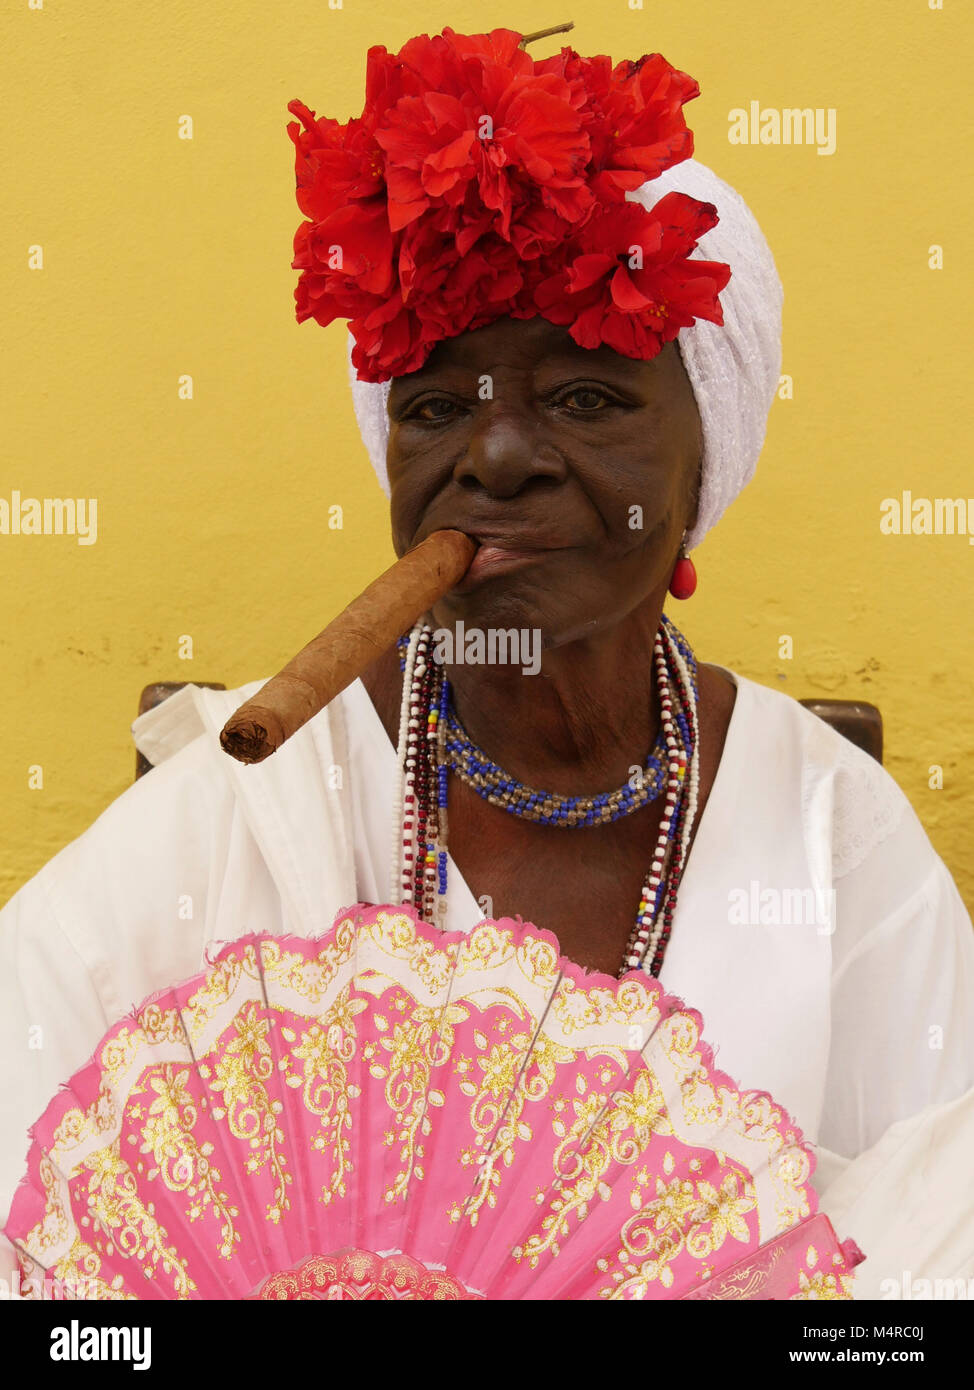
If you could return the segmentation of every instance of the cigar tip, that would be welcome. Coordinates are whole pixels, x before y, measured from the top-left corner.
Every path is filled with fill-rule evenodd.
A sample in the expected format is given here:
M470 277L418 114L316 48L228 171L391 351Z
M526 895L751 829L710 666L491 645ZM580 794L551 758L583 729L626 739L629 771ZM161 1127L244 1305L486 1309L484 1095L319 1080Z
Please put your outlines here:
M267 731L261 724L245 719L236 724L233 719L228 722L220 734L220 742L225 752L237 760L247 764L256 764L267 758L275 749L273 742L268 739Z

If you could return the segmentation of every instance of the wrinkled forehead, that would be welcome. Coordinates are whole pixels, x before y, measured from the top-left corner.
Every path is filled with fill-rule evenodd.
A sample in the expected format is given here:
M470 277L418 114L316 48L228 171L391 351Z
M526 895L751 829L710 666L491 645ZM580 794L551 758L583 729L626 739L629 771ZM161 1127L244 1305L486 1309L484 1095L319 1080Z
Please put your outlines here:
M444 340L435 347L423 367L410 374L393 378L389 384L388 401L390 409L404 396L433 383L455 380L459 383L473 378L501 381L542 372L552 375L565 372L598 374L602 378L635 387L649 383L656 376L664 376L668 365L679 356L675 344L667 344L658 355L648 360L627 357L604 344L592 350L578 345L565 328L537 316L526 319L503 318L488 326Z

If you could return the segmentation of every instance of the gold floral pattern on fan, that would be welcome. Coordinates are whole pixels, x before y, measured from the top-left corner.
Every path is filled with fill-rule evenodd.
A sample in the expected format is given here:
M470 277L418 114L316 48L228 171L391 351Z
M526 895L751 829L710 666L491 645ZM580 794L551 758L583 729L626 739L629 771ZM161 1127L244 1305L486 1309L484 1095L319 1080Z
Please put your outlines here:
M166 1230L155 1217L151 1203L145 1203L135 1174L119 1153L119 1137L113 1143L95 1151L82 1162L82 1179L87 1178L87 1214L81 1222L91 1224L94 1239L102 1243L105 1256L112 1257L117 1251L148 1277L158 1274L169 1280L175 1298L186 1297L197 1288L188 1271L188 1261L171 1244Z
M268 1219L276 1223L290 1207L286 1189L293 1180L284 1156L285 1137L278 1120L284 1105L272 1094L269 1084L274 1076L274 1061L268 1037L273 1020L259 1015L257 1002L248 1000L232 1020L233 1036L228 1037L215 1063L210 1081L213 1090L222 1096L223 1107L212 1108L213 1119L226 1118L232 1135L248 1144L250 1151L246 1160L247 1173L257 1174L267 1165L273 1181L271 1196L266 1208ZM167 1185L172 1186L164 1172Z
M153 998L110 1031L93 1060L51 1104L35 1130L27 1177L15 1200L7 1233L22 1251L61 1278L86 1277L112 1297L153 1290L168 1297L242 1297L259 1287L293 1290L298 1268L312 1278L310 1258L399 1256L460 1280L465 1297L676 1297L812 1215L811 1155L785 1113L762 1092L743 1092L715 1069L696 1014L640 973L618 982L586 974L559 957L554 937L522 923L484 921L467 936L441 934L407 909L361 905L342 913L320 939L248 937L224 947L202 976ZM826 1288L820 1270L802 1269L803 1289ZM843 1298L843 1265L826 1271Z
M477 1299L479 1295L469 1293L460 1281L443 1271L429 1270L417 1260L402 1254L381 1257L367 1251L351 1250L327 1256L312 1256L295 1269L270 1275L255 1296L262 1300L295 1300L328 1299L359 1301L379 1300L390 1301L453 1301Z
M351 1000L347 987L324 1015L320 1025L314 1024L302 1035L285 1026L282 1031L285 1041L292 1045L290 1055L279 1064L288 1086L301 1088L301 1096L307 1111L319 1119L319 1128L312 1141L316 1153L332 1166L322 1174L320 1194L323 1203L346 1195L346 1177L350 1162L351 1144L348 1132L352 1124L351 1103L360 1093L360 1089L349 1081L348 1069L355 1056L358 1042L354 1019L367 1008L365 1000ZM298 1074L291 1068L290 1058L303 1064ZM316 978L315 987L320 987L320 979Z
M151 1153L157 1168L149 1172L149 1180L161 1173L166 1184L172 1192L185 1192L191 1200L185 1211L190 1222L196 1222L208 1208L219 1215L221 1240L217 1253L224 1259L229 1259L241 1236L234 1223L240 1208L232 1203L227 1193L217 1190L222 1176L210 1161L214 1148L212 1142L201 1140L193 1133L198 1119L196 1103L188 1089L189 1069L166 1064L147 1079L156 1098L150 1102L143 1129L142 1153Z

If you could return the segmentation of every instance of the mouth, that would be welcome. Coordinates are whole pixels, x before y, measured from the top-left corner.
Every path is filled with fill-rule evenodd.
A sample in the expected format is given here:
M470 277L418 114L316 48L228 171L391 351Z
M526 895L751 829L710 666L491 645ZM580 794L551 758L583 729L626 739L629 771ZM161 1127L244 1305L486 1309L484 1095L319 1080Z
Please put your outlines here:
M453 587L456 592L464 593L491 577L538 561L551 552L553 548L514 548L486 542L480 545L471 563L460 582Z

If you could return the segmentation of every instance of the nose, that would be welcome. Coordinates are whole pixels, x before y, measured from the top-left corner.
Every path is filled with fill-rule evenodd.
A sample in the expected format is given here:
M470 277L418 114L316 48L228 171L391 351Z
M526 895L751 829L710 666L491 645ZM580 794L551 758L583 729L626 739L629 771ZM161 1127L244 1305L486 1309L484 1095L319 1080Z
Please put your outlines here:
M495 401L493 409L486 409L472 432L466 453L454 468L454 478L469 490L479 485L492 496L503 498L515 496L534 480L563 481L567 469L559 451L544 439L540 424L529 413L501 407Z

